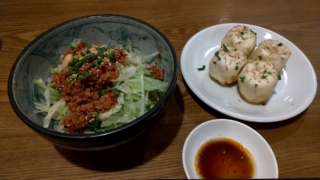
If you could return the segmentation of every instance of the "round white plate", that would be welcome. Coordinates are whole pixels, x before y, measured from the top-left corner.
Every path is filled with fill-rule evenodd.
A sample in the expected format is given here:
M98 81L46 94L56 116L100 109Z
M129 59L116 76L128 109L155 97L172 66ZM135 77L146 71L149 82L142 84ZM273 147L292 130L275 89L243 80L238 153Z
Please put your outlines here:
M186 140L183 147L183 152L182 157L184 170L188 179L199 179L200 177L197 173L195 167L195 160L196 154L199 149L203 144L212 139L219 138L228 138L236 141L243 145L251 154L255 165L255 169L254 178L278 178L278 167L277 163L276 158L271 148L265 139L257 132L248 126L244 124L237 121L225 119L217 119L204 122L191 131Z
M276 86L274 94L270 97L266 105L258 104L252 104L245 101L240 95L238 91L237 85L229 86L222 86L218 83L212 80L209 76L208 70L210 60L214 54L219 48L223 37L231 28L239 24L234 23L217 25L207 28L197 33L188 41L183 49L180 63L183 76L190 89L205 103L215 109L234 118L255 122L274 122L284 120L295 116L303 111L310 105L314 98L317 90L317 79L313 68L310 62L300 49L288 40L280 35L265 28L247 24L242 24L248 27L253 31L257 33L257 44L266 39L273 39L278 40L284 44L290 49L292 53L284 68L281 73L281 79ZM204 65L206 66L204 71L197 71Z

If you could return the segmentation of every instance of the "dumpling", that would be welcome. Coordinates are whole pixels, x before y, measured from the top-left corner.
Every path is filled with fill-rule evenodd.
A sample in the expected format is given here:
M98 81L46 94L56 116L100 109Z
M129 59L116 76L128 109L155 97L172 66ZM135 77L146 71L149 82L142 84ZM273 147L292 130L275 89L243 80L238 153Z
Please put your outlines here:
M236 49L235 48L227 47L223 45L215 54L211 59L210 63L209 64L209 73L212 78L215 79L223 85L228 84L230 84L237 81L238 76L241 70L244 66L246 63L247 58L243 53L243 52Z
M250 55L250 59L254 60L255 61L266 61L274 64L276 69L280 72L285 65L291 54L291 52L287 46L276 40L269 39L261 42L257 47L255 51Z
M257 37L255 33L249 28L243 25L238 25L229 30L222 40L221 45L223 44L228 47L233 47L243 52L244 55L248 57L253 51L256 46Z
M246 65L242 70L238 77L238 83L239 91L243 98L247 101L253 103L262 103L266 101L271 96L274 91L278 81L278 78L279 74L274 65L274 64L268 62L262 61L254 61L246 64Z

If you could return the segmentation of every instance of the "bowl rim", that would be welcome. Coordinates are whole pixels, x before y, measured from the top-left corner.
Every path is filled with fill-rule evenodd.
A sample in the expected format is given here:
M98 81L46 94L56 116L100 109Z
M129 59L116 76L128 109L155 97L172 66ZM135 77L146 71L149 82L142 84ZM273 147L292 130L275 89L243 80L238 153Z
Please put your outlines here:
M113 14L95 14L93 15L84 16L72 19L56 25L50 28L39 35L34 39L24 48L16 59L14 63L11 68L8 80L7 89L9 101L14 111L19 118L26 124L34 130L48 135L62 138L73 139L79 139L99 137L117 133L125 129L127 129L147 119L147 120L152 119L168 100L174 92L177 81L178 75L178 59L177 55L173 46L169 40L162 32L152 25L142 20L132 17L123 15ZM168 87L166 92L157 104L153 108L131 122L115 129L103 132L94 133L90 134L71 134L58 132L50 129L45 128L35 123L28 118L20 109L17 103L16 103L13 91L13 83L12 83L18 63L22 61L22 56L27 52L29 48L33 46L40 40L48 34L51 33L57 29L63 28L65 26L76 22L102 18L110 18L110 17L125 19L129 21L133 21L143 25L149 28L160 36L165 42L168 46L172 54L174 67L171 82Z

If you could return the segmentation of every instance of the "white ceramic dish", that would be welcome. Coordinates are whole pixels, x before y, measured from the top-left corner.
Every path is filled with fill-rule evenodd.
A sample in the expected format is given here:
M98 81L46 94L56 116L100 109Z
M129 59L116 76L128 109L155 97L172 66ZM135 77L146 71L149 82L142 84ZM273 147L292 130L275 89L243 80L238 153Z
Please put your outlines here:
M244 146L252 154L255 165L255 169L254 178L278 178L278 167L277 163L276 158L271 148L264 138L257 132L248 126L244 124L237 121L225 119L218 119L214 120L207 121L201 124L194 129L192 131L188 136L184 144L182 157L184 170L188 179L197 179L201 178L197 174L194 163L196 154L199 149L203 144L211 139L220 138L229 138L234 140L238 142Z
M274 122L288 119L297 115L306 109L310 105L314 98L317 90L317 79L313 68L310 62L300 49L288 40L280 35L265 28L247 24L243 24L250 28L257 33L257 44L266 39L273 39L278 40L287 46L291 50L292 54L281 73L281 78L276 87L275 92L270 98L266 105L252 104L245 101L238 92L237 85L229 86L222 86L209 77L208 68L208 64L214 54L220 47L221 41L227 31L239 23L232 23L228 24L221 24L204 29L196 34L188 41L183 49L180 62L183 76L190 89L205 103L215 109L234 118L255 122ZM197 70L204 65L207 66L203 72Z

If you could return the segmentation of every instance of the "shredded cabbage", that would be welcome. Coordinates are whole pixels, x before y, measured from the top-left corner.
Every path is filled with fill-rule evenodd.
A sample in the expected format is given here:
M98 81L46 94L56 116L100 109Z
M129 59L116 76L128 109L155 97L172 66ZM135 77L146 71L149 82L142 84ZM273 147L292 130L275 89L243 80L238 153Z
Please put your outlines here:
M89 125L89 127L82 133L91 133L100 132L116 128L128 123L147 112L149 110L157 103L166 90L168 83L154 78L147 69L150 65L146 63L160 54L160 50L145 56L142 56L138 50L132 48L131 42L128 40L128 50L124 50L127 55L125 60L126 64L125 66L119 63L115 64L120 73L117 79L112 81L112 90L118 94L117 101L117 105L108 111L96 115L94 120ZM65 101L61 96L61 92L57 89L52 84L48 83L46 84L41 78L34 81L42 90L42 94L45 100L40 102L34 102L38 113L42 113L46 114L43 120L43 127L54 129L55 131L64 132L65 130L64 126L60 123L64 116L70 115L70 111ZM71 48L77 46L77 44L83 42L79 39L75 39L70 45ZM54 68L52 72L61 72L61 64L56 68ZM107 45L103 45L103 47L107 47Z

